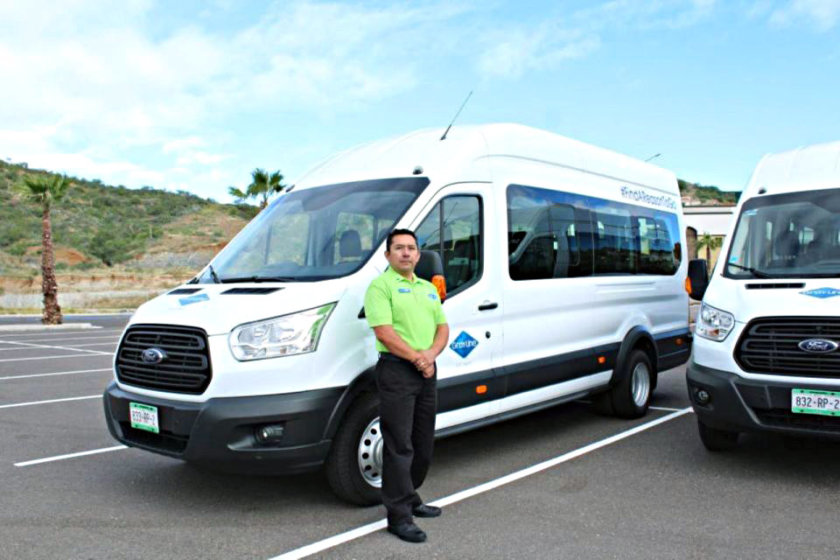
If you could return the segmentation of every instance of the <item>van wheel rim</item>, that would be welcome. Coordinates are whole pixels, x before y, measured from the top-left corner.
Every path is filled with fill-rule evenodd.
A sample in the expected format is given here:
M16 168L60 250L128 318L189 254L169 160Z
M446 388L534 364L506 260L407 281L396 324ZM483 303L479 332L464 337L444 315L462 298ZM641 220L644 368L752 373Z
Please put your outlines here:
M379 419L378 417L371 421L362 433L357 450L357 459L360 473L367 484L373 487L381 488L382 482L382 459L384 443L381 432Z
M643 407L646 403L649 397L650 389L650 375L648 367L643 363L638 363L633 370L631 381L632 398L636 406Z

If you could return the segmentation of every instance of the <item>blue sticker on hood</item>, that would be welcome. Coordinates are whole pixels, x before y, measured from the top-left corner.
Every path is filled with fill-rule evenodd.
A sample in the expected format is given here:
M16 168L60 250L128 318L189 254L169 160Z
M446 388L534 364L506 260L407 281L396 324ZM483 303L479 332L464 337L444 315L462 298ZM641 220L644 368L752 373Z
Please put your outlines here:
M800 292L800 294L822 299L833 297L840 295L840 290L833 288L826 287Z
M208 294L198 294L187 297L181 298L178 300L181 306L184 306L200 302L209 300Z
M463 358L466 358L478 344L477 340L464 331L462 331L454 341L450 345L450 349L452 350Z

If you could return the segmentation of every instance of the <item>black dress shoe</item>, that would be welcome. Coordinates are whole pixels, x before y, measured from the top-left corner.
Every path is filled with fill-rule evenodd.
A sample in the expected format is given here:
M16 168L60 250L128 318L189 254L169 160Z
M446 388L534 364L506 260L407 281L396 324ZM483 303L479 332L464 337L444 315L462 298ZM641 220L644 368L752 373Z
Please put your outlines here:
M440 516L442 512L441 508L434 506L425 504L421 504L413 508L413 515L417 517L426 518L431 518Z
M426 541L427 537L426 533L414 524L415 523L408 522L395 525L388 525L387 530L399 538L404 541L415 543L420 543Z

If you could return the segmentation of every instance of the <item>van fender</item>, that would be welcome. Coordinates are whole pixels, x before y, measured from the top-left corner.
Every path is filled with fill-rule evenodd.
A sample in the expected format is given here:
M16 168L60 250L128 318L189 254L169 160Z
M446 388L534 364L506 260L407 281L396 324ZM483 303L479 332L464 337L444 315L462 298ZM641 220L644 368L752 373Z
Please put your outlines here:
M617 356L614 370L609 386L613 387L623 380L629 374L626 370L626 365L630 355L634 349L639 348L647 352L654 367L658 362L658 357L657 348L653 337L649 331L643 326L639 325L634 327L627 333L622 342ZM653 372L652 386L652 390L655 389L657 382L657 372Z
M333 439L347 411L351 405L359 395L365 392L376 392L375 366L372 366L358 375L347 387L338 401L333 410L327 423L323 438L329 440Z

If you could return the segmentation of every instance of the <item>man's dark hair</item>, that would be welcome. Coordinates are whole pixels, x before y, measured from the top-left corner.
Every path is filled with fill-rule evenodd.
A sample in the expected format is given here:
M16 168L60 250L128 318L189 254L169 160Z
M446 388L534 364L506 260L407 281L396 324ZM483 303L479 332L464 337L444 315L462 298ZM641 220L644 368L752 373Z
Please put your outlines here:
M415 234L412 230L406 229L394 229L389 233L387 237L386 250L390 251L390 249L394 237L400 235L409 235L414 238L416 244L417 242L417 238Z

